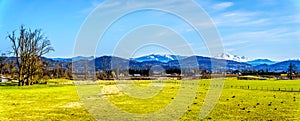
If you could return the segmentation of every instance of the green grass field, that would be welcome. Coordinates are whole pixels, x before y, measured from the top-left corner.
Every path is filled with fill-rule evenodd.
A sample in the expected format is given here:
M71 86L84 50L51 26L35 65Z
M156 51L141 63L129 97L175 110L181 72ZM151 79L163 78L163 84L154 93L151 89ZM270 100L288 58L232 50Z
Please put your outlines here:
M233 78L226 79L223 91L219 101L212 112L204 120L280 120L300 120L300 80L237 80ZM48 82L54 82L54 84L48 85L35 85L27 87L7 86L0 86L0 120L96 120L88 112L81 103L74 85L59 84L55 85L55 82L70 82L66 80L51 80ZM174 81L170 80L166 82L165 86L161 89L159 93L152 98L142 99L131 98L120 91L110 91L116 89L114 81L98 81L99 85L88 85L84 88L91 89L95 88L109 90L106 95L107 99L120 109L127 112L138 114L145 114L155 112L164 108L173 101L180 87L181 81ZM186 110L179 120L199 120L198 115L208 90L210 82L209 80L201 80L196 96L191 105ZM134 81L141 88L147 88L151 81ZM116 120L123 117L115 116Z
M77 94L75 86L71 85L36 85L28 87L19 87L15 86L11 87L7 86L0 86L0 120L60 120L94 120L85 109L80 102Z

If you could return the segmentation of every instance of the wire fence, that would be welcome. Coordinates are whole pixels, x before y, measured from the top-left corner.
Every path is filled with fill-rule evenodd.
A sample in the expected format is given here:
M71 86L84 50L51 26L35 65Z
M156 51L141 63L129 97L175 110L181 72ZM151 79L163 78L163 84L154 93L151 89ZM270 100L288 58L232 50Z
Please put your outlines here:
M300 86L299 88L289 87L277 87L261 86L253 86L249 85L245 86L229 85L225 85L224 88L231 88L240 89L253 90L272 91L276 91L291 92L300 92Z
M207 87L207 88L211 86L213 88L219 88L232 89L236 89L253 90L270 91L274 91L291 92L300 92L300 86L298 87L281 87L267 86L263 86L245 85L221 85L219 84L211 85L208 83L203 83L192 81L173 80L172 81L168 80L169 81L163 80L154 80L152 81L139 81L136 83L134 84L140 84L159 83L168 83L178 85L198 85L201 87ZM4 83L6 82L0 82L0 86L16 86L19 84L14 82L10 82ZM113 85L117 83L113 81L105 81L99 83L100 85L102 84ZM120 83L128 84L132 84L132 83L128 81L124 81ZM73 82L69 82L67 83L59 83L62 84L73 84Z
M211 85L211 87L216 88L234 89L238 89L253 90L271 91L275 91L290 92L300 92L300 86L298 87L282 87L266 86L262 86L246 85L221 85L215 84L217 85ZM191 81L168 81L167 83L170 83L178 85L184 84L185 85L195 85L199 84L200 87L209 87L210 85L211 84L203 83L199 83L201 84ZM161 80L161 81L159 80L155 82L158 83L166 83L165 81Z

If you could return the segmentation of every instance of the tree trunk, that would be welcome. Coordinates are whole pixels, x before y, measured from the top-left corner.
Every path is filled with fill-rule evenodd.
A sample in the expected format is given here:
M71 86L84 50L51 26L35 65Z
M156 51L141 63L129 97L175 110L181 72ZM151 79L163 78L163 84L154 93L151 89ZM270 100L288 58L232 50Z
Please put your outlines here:
M24 80L19 80L18 85L19 86L24 86Z

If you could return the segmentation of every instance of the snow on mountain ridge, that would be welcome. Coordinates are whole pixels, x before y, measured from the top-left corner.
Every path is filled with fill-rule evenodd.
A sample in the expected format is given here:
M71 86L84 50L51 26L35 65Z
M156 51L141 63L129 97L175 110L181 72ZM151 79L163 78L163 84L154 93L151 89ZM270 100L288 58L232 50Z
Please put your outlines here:
M181 60L187 57L185 56L174 55L166 54L151 54L149 55L145 55L137 57L130 58L130 60L134 60L138 62L151 61L157 61L166 63L173 60Z
M149 61L153 61L168 62L174 60L179 60L183 58L183 55L182 57L173 55L163 54L149 54L151 55L146 55L138 57L131 58L129 59L134 60L140 62ZM230 60L240 62L246 62L250 60L245 56L239 56L231 54L228 52L224 52L226 53L222 53L215 57L215 58L220 59Z
M226 53L222 53L216 56L215 58L229 60L240 62L246 62L250 60L245 56L239 56L231 54L228 52L224 52Z
M177 59L172 57L172 56L165 54L152 54L143 56L132 58L131 59L139 62L150 61L157 61L164 62L168 62L172 60L176 60Z

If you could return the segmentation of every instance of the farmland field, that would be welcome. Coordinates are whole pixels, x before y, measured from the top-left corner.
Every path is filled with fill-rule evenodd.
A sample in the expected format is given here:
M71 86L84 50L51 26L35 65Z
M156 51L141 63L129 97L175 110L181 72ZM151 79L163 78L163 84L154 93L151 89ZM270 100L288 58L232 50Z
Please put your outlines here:
M234 78L229 78L225 80L225 84L220 99L214 109L204 120L290 120L300 120L300 80L237 80ZM47 85L35 85L27 87L7 86L0 86L0 120L94 120L91 114L84 108L83 103L81 103L74 85L64 84L49 84ZM181 81L189 81L192 85L194 81L184 80L180 81L167 80L163 81L153 81L156 83L165 83L165 84L158 94L151 98L144 99L140 99L129 97L121 91L117 89L113 81L98 81L99 85L85 86L90 89L97 88L106 91L105 96L108 100L120 109L127 112L138 114L145 114L155 112L165 107L174 100L179 89ZM200 85L197 91L196 96L191 105L186 109L184 114L178 120L199 120L198 115L208 90L210 82L209 80L201 80ZM151 81L135 81L135 84L142 88L147 88L152 81ZM123 117L114 116L116 120ZM51 80L51 82L55 82L55 80Z
M80 102L74 85L36 85L28 87L6 86L0 86L0 121L7 120L94 120L85 109Z

